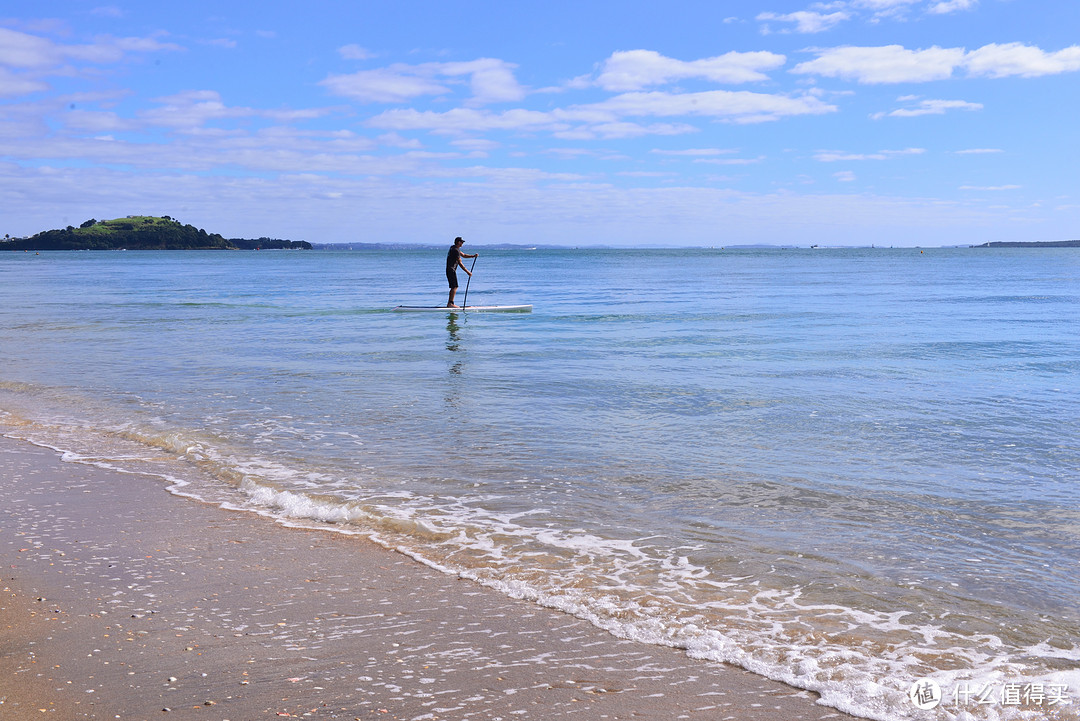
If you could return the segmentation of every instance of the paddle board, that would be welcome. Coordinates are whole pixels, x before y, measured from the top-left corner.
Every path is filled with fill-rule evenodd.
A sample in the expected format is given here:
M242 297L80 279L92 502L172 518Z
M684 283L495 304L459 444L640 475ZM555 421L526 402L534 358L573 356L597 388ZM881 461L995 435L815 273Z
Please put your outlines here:
M527 313L532 311L532 305L489 305L485 306L467 306L463 308L450 308L443 306L398 306L393 308L392 311L405 312L436 312L449 313L472 312L514 312Z

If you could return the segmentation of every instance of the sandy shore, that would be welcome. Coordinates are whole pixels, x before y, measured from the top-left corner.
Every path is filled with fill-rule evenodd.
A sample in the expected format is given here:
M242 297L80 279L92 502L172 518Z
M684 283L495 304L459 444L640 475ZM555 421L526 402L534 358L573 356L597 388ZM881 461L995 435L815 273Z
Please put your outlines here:
M244 720L296 716L333 719L737 719L741 721L851 718L814 703L814 696L727 666L692 660L676 650L620 640L570 616L515 600L436 571L361 539L326 532L284 528L265 519L172 496L155 480L60 461L54 452L0 437L0 589L0 719L155 719L167 717Z

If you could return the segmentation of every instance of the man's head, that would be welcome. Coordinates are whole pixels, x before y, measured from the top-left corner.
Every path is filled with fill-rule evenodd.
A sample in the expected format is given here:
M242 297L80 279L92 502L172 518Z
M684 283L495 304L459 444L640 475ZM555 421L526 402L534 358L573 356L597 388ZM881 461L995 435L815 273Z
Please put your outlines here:
M456 237L454 241L454 244L459 247L465 242L461 237Z

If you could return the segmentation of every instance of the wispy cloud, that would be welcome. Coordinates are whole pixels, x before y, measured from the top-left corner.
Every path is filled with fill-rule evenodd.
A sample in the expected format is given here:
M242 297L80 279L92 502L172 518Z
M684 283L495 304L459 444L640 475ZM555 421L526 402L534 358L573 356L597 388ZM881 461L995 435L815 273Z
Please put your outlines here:
M57 70L70 61L77 61L95 64L118 63L129 53L183 50L178 44L162 41L160 34L143 37L125 37L99 36L93 43L75 44L58 43L48 38L0 27L0 64L10 68L48 73Z
M454 134L492 131L515 132L549 132L563 139L616 138L638 137L644 135L670 135L696 132L696 128L683 122L642 124L628 121L627 118L686 118L701 117L743 124L772 121L791 116L833 113L837 108L810 94L791 96L739 91L708 91L696 93L677 93L654 91L620 94L599 102L546 111L519 109L496 112L472 108L456 108L445 112L423 111L412 108L388 110L368 120L370 126L400 131L417 130Z
M785 33L795 33L810 34L823 32L831 29L852 16L849 12L839 11L826 14L814 11L798 11L793 13L781 14L770 12L762 12L755 18L761 22L773 21L784 23L792 23L793 27L784 27L778 32ZM767 34L773 31L770 25L762 25L762 33Z
M99 17L120 18L124 17L124 12L119 7L112 5L107 6L100 6L91 10L91 14Z
M926 11L931 14L947 14L959 11L969 10L977 5L978 0L941 0L943 1L933 3Z
M656 149L651 150L650 153L655 154L669 156L706 157L723 155L736 153L736 150L712 148L693 148L689 149L676 150Z
M921 11L929 15L942 15L972 9L977 6L979 0L833 0L813 4L809 9L787 13L761 12L754 18L761 24L760 30L765 36L774 32L808 34L828 31L847 21L862 20L871 24L876 24L886 21L902 21ZM780 29L776 31L771 23L782 23Z
M418 65L396 64L383 68L329 76L320 83L334 94L364 103L400 103L422 96L439 96L452 94L452 87L465 77L472 92L469 102L477 104L516 101L525 98L525 89L518 84L514 76L516 65L495 59L483 58L472 61L443 63L427 63ZM340 50L355 58L361 51L353 45Z
M730 166L751 165L760 163L765 160L765 156L760 156L753 158L695 158L692 162L700 164L706 164Z
M238 43L236 40L228 38L218 38L202 41L201 44L223 48L228 49L234 49L238 47Z
M349 44L338 48L338 53L342 58L354 60L366 60L375 57L373 53L357 44Z
M983 110L983 104L959 100L921 99L911 96L899 97L899 101L917 101L913 107L900 108L889 112L880 112L872 114L870 118L877 119L885 117L916 117L930 115L942 115L952 110L961 110L972 111Z
M23 96L45 91L50 88L49 84L39 79L14 73L6 68L0 67L0 97L12 97Z
M911 155L922 155L927 151L922 148L907 148L900 150L885 150L874 153L865 154L836 151L820 151L814 155L815 160L822 162L856 161L875 160L886 160L902 156Z

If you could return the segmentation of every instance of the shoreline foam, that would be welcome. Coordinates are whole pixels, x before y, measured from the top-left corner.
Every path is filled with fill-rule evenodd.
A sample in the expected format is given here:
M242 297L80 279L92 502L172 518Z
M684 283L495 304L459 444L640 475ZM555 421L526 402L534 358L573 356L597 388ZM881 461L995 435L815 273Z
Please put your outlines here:
M725 665L691 659L678 650L618 639L577 618L513 599L434 570L358 537L279 526L254 516L171 496L148 478L60 461L52 451L4 438L0 440L1 500L7 511L0 523L0 555L5 559L0 708L6 718L78 718L142 718L198 709L200 718L250 718L307 715L314 718L536 718L676 718L683 715L722 719L834 719L848 716L815 704L812 695Z

